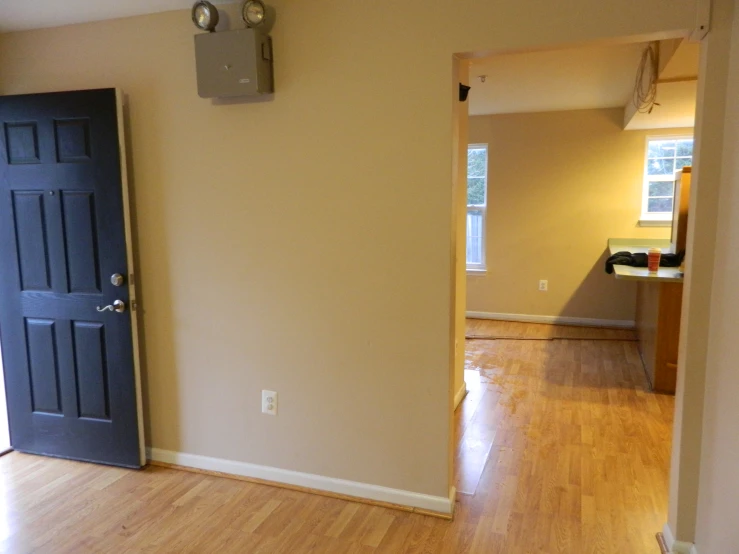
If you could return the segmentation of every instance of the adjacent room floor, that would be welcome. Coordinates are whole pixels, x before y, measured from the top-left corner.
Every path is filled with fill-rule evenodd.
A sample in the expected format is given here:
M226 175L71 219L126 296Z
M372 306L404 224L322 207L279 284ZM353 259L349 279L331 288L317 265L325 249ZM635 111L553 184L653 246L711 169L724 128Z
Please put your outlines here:
M478 554L659 552L654 536L665 521L673 397L650 394L631 332L471 322L467 333L479 336L507 336L502 340L467 340L467 360L470 391L455 415L458 435L457 469L458 505L454 521L227 479L152 466L139 472L12 453L0 459L0 551L18 553L151 552L182 553L419 553Z
M456 413L459 442L455 464L457 485L461 500L458 513L476 527L474 544L496 545L489 550L471 548L469 552L564 552L641 553L659 552L655 536L667 520L667 500L674 397L650 393L633 331L468 320L467 337L509 337L502 340L468 340L466 350L466 379L470 392Z

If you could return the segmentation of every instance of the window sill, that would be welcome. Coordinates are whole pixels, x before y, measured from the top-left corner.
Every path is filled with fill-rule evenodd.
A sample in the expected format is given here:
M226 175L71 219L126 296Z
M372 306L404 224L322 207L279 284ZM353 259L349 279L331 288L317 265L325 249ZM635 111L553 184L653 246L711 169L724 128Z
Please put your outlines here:
M465 272L469 275L483 275L487 273L487 270L484 268L467 268Z
M650 218L646 219L642 218L638 222L638 227L672 227L672 223L673 223L671 219L658 219Z

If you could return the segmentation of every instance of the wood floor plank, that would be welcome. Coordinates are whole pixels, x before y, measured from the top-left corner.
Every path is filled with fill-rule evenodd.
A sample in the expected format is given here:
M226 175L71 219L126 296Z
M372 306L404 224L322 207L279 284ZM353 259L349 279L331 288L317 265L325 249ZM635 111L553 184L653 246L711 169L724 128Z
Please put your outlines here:
M361 507L357 504L349 503L344 506L341 512L326 533L327 536L338 537L342 534L350 522L354 517Z

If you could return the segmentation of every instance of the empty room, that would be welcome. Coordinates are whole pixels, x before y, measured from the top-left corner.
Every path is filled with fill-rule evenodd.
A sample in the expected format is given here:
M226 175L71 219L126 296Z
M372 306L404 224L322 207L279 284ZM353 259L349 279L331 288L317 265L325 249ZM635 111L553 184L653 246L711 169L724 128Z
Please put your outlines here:
M0 417L0 499L0 551L17 553L148 552L348 553L691 552L737 552L736 397L739 387L732 316L739 304L731 279L736 272L739 99L739 16L733 0L577 0L566 5L541 1L377 2L254 0L239 2L45 0L5 5L0 30L0 339L7 420ZM525 81L541 77L535 57L554 55L544 67L566 66L570 79L587 87L608 66L629 78L601 83L610 102L575 106L554 84L523 94ZM669 261L674 208L686 197L687 219L676 219L686 245L683 267L658 267L656 281L638 279L652 247ZM694 121L658 130L642 121L669 109L668 82L693 89ZM639 82L658 86L651 115L627 107L645 47L657 44ZM680 321L677 341L660 350L661 285L673 285L670 322ZM671 74L667 59L680 55L681 43L695 50L691 75ZM690 188L674 181L677 166L692 168ZM590 59L560 57L564 51L598 49ZM669 271L682 273L680 283L658 280ZM621 254L610 275L604 269L611 254Z

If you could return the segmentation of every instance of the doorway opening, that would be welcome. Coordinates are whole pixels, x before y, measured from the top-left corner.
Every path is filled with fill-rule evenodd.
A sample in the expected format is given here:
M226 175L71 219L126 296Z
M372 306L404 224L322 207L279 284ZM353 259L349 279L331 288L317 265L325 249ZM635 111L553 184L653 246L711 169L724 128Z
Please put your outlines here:
M499 487L505 522L499 527L502 533L516 517L532 517L531 526L551 526L550 517L569 517L592 510L594 517L608 508L613 541L630 534L634 551L654 547L654 536L667 519L667 502L682 282L679 267L661 268L651 281L648 269L635 266L651 246L677 254L686 247L677 240L685 227L680 215L687 210L697 92L699 43L675 39L645 42L620 42L468 59L465 85L470 85L468 118L461 127L467 139L467 201L465 218L466 284L465 380L468 393L456 411L455 482L458 492L471 498ZM627 528L622 525L631 504L643 501L654 509L641 511L641 519ZM635 255L616 264L620 269L606 274L607 260L620 249ZM573 519L572 528L585 540L585 529ZM658 378L672 373L672 381Z

